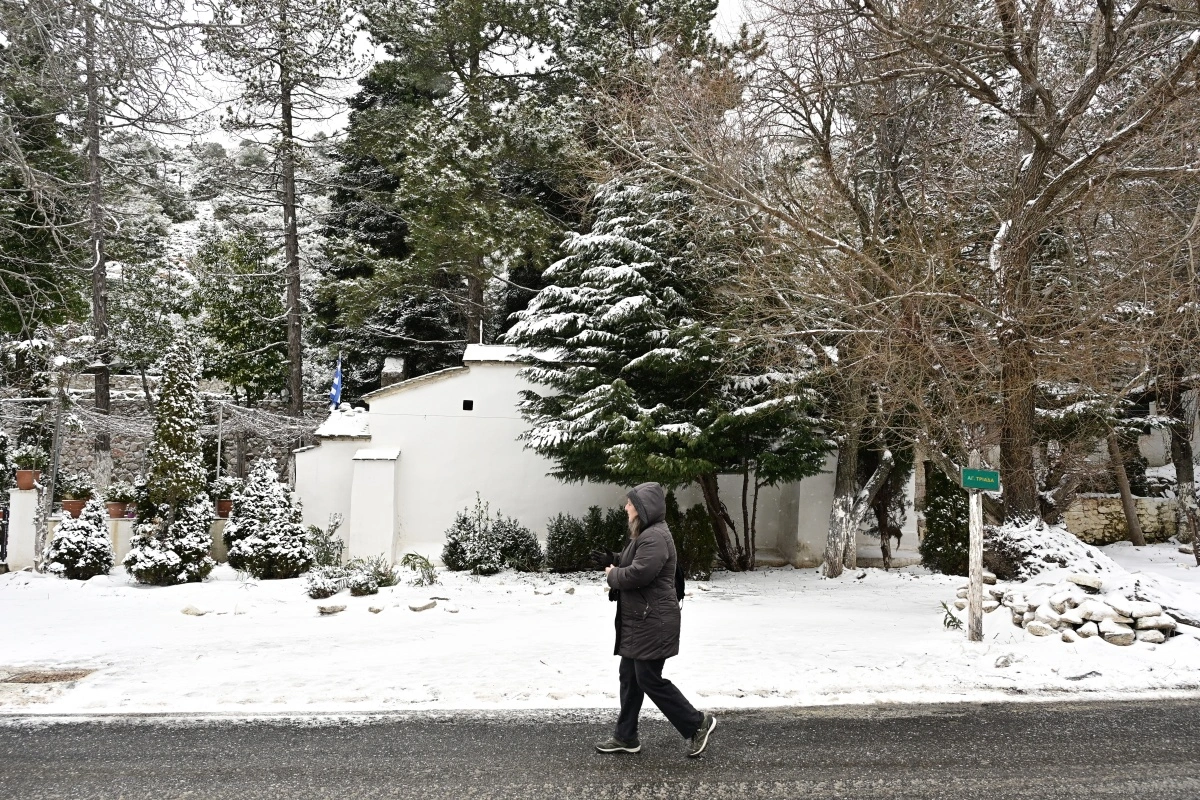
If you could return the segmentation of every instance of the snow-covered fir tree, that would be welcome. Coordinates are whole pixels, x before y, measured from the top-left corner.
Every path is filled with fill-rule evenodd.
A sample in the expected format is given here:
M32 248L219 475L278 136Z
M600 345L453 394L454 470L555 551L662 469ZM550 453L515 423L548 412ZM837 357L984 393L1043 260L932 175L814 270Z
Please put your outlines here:
M233 498L233 508L224 530L224 541L227 547L229 564L236 569L243 570L260 579L296 577L309 569L313 562L313 551L301 521L301 509L293 504L286 486L281 483L271 461L259 458L253 465L244 489Z
M108 529L107 515L100 501L94 498L87 501L78 518L65 517L56 528L54 536L45 549L43 556L46 571L68 579L83 580L109 573L114 563L114 554Z
M132 576L141 583L164 585L204 580L215 564L209 553L211 542L209 527L215 516L211 502L207 496L199 429L204 411L198 391L198 364L186 334L180 334L164 358L161 392L155 411L155 432L148 451L149 468L146 479L145 504L140 502L130 550L123 563Z
M715 528L720 557L730 569L752 569L757 498L760 487L817 473L823 463L824 443L814 434L805 397L795 390L796 377L758 369L756 349L734 342L717 326L714 300L730 273L719 252L727 221L703 222L690 194L647 174L615 177L597 190L593 230L565 242L566 255L546 272L551 284L537 295L508 334L507 341L546 355L525 374L552 391L525 393L520 409L533 426L526 439L530 447L557 462L556 475L567 480L597 480L629 485L651 479L672 487L698 482ZM717 475L731 472L744 475L741 524L736 525L718 496Z

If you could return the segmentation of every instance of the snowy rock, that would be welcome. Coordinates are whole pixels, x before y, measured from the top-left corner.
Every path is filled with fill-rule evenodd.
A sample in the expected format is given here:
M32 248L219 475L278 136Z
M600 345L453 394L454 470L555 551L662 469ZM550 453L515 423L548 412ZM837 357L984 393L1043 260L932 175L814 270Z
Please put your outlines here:
M1083 619L1098 622L1106 620L1128 619L1118 614L1116 610L1106 603L1099 600L1089 599L1083 603L1078 607Z
M994 600L984 600L982 606L983 611L986 613L990 613L994 611L1000 606L998 602Z
M1178 548L1178 552L1189 555L1193 555L1194 553L1193 548L1189 545L1183 545Z
M1051 597L1048 602L1051 608L1057 613L1061 615L1070 608L1074 608L1077 604L1068 592L1059 592Z
M997 582L997 576L993 573L985 570L982 576L982 580L985 585L995 585Z
M1061 636L1061 640L1066 643L1074 643L1079 640L1079 636L1073 629L1067 628L1062 631Z
M345 605L318 605L319 614L325 616L334 615L346 610L347 606Z
M1026 629L1030 634L1041 637L1049 636L1055 632L1055 628L1050 625L1038 620L1034 620L1026 625Z
M208 611L200 609L193 605L189 605L180 610L185 615L197 617L207 615Z
M1104 601L1122 616L1131 618L1135 616L1133 613L1135 602L1121 595L1113 593L1105 596ZM1140 616L1148 616L1144 614Z
M1104 640L1112 644L1120 646L1125 646L1132 645L1136 638L1135 633L1129 626L1116 622L1110 619L1106 619L1099 623L1099 631Z
M1031 610L1029 604L1023 601L1013 603L1011 607L1014 613L1021 614L1023 615Z
M1174 630L1177 626L1176 621L1166 614L1161 614L1153 617L1144 617L1137 619L1136 625L1139 630L1165 630L1169 631Z
M988 594L993 598L999 603L1003 602L1004 597L1006 596L1006 592L1003 590L993 588L988 590Z
M1012 620L1014 625L1018 627L1023 626L1025 622L1024 615L1013 611L1012 616Z
M377 614L381 613L384 610L383 607L377 606L370 606L368 609L370 613Z
M575 587L573 586L569 586L564 590L566 594L573 595L575 592Z
M1026 612L1022 615L1023 619L1023 624L1026 625L1035 620L1036 616L1034 611L1031 610Z
M954 607L959 610L965 610L968 604L967 600L963 599L957 599L954 603Z
M437 604L437 600L431 600L423 604L413 603L408 605L409 609L414 612L420 612L434 608Z
M543 596L552 594L552 589L534 589L534 594L537 595L543 595Z
M1070 625L1076 627L1083 625L1086 621L1082 615L1079 608L1070 608L1063 613L1060 618L1062 622Z
M1005 654L997 658L994 665L997 668L1006 668L1010 666L1014 663L1014 657L1010 654Z
M1056 612L1049 604L1043 604L1036 609L1035 614L1035 620L1039 621L1056 628L1061 625L1061 615Z
M1097 575L1078 573L1067 576L1068 581L1080 587L1094 591L1099 591L1103 583L1103 579Z
M1090 621L1079 627L1077 631L1078 635L1082 638L1091 638L1099 635L1099 630L1097 624Z
M957 589L956 598L961 599L967 599L969 596L969 589L965 587Z
M1166 636L1161 630L1153 629L1151 630L1140 630L1136 632L1136 637L1137 641L1144 642L1151 644L1160 644L1166 642Z
M1130 612L1132 612L1125 615L1135 618L1156 617L1163 614L1163 609L1161 605L1157 603L1145 601L1132 601Z
M443 607L444 611L448 613L455 614L459 613L459 609L453 605L447 605Z

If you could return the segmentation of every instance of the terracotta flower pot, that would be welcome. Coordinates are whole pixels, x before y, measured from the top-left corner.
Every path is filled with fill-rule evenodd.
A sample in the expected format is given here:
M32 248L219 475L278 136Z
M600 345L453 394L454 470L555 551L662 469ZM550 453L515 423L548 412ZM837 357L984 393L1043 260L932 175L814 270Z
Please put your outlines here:
M105 503L106 508L109 518L120 518L125 516L128 503L122 502L118 502L110 501Z
M41 474L41 470L28 470L16 469L17 488L20 490L32 490L36 481L37 481Z
M68 514L74 518L78 518L80 514L87 502L85 499L67 499L62 501L62 509L64 515Z
M233 504L232 499L218 499L216 505L216 511L219 518L228 518L232 510Z

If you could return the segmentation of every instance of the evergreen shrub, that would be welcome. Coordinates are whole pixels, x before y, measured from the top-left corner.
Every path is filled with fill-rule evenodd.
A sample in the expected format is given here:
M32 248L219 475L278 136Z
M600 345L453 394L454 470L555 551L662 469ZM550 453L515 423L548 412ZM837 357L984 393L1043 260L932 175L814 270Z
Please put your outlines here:
M417 575L409 582L415 586L430 586L438 583L437 571L431 562L423 556L411 552L405 554L399 563L401 567L414 571Z
M67 517L60 522L55 531L54 537L46 547L43 556L48 572L68 579L85 580L108 573L115 562L107 522L107 515L99 500L92 499L87 502L78 518Z
M308 528L309 543L312 549L314 566L321 566L326 567L340 565L346 543L335 534L343 522L343 516L339 513L334 513L330 515L327 527L323 529L312 524Z
M673 491L668 493L666 500L666 521L671 531L676 546L678 563L686 578L690 580L709 580L717 554L715 535L707 512L703 504L696 504L682 512Z
M346 587L348 576L347 570L343 567L335 565L318 565L305 574L305 589L308 596L314 599L324 599L334 595Z
M350 575L366 575L373 581L377 588L394 586L400 581L391 563L383 554L366 558L361 557L353 559L346 564L346 572Z
M139 517L131 537L131 548L123 562L126 569L137 582L150 585L167 586L182 583L203 581L216 565L209 553L211 545L210 527L216 513L208 496L201 495L189 504L178 507L172 520L169 507L145 508L139 504Z
M354 572L346 579L346 584L349 589L352 596L362 596L378 594L380 587L371 572Z
M246 486L233 499L233 508L224 529L224 541L228 550L228 562L235 569L244 571L259 579L280 579L298 577L313 565L313 553L301 522L301 510L292 503L288 490L279 480L271 461L261 458L253 464Z
M498 511L494 519L489 516L489 506L477 497L475 507L462 510L445 534L445 543L442 554L442 561L450 571L471 570L474 574L483 575L493 574L506 567L521 571L535 571L540 569L544 561L544 556L535 535L527 528L512 518L503 517Z
M624 548L629 536L626 512L621 508L609 509L606 513L598 506L591 506L582 519L566 514L560 514L551 519L547 525L546 563L550 570L556 572L588 571L594 568L590 555L594 549L619 552Z
M924 503L925 531L918 548L924 566L933 571L946 574L966 576L969 570L969 512L967 492L950 480L940 469L926 468L926 494Z

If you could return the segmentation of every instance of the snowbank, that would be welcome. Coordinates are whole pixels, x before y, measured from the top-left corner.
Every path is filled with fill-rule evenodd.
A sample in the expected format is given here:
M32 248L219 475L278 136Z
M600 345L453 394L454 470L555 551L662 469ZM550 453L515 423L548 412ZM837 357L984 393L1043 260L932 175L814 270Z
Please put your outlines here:
M302 580L247 582L222 565L206 583L160 588L131 586L121 571L80 583L25 572L0 576L0 678L26 669L95 670L71 683L29 685L0 683L0 714L179 713L361 713L407 710L617 708L616 659L612 654L612 611L598 573L563 576L504 573L487 578L442 572L442 584L420 589L402 585L362 599L343 593L322 602L305 598ZM1047 697L1121 698L1154 692L1200 692L1200 639L1178 635L1166 644L1116 647L1093 638L1072 644L1032 636L1013 625L1007 609L985 615L985 642L968 644L962 631L944 629L942 602L953 598L962 578L927 574L918 568L851 571L839 580L824 580L817 571L782 568L747 574L718 573L710 583L692 583L683 607L682 654L668 663L668 675L701 707L718 709L851 703L973 701ZM1133 580L1153 579L1191 598L1200 586L1200 573L1170 546L1108 549L1104 555ZM343 612L322 617L317 605L346 605Z

